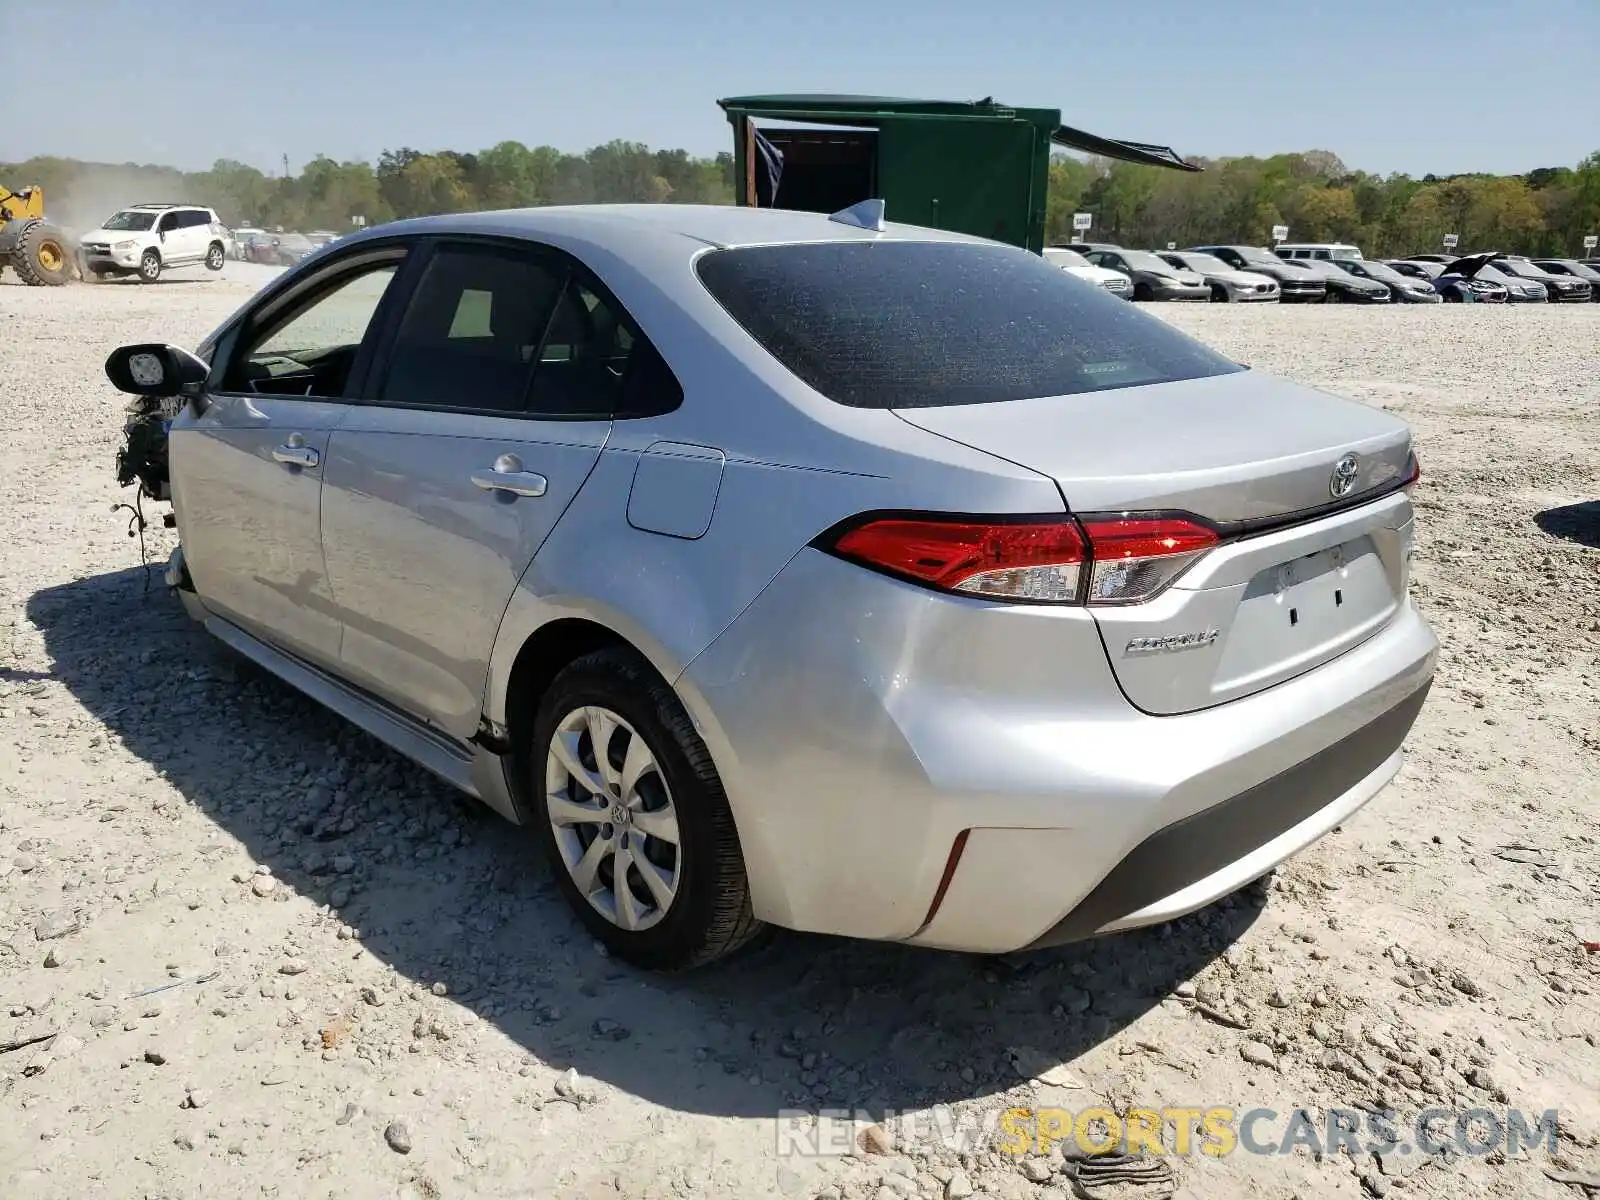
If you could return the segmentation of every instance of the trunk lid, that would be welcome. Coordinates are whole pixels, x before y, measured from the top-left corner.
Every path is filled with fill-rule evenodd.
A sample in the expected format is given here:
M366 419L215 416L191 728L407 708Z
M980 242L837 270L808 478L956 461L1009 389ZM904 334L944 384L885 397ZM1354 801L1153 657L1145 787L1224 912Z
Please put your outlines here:
M1175 383L1016 402L894 410L912 425L1043 473L1055 480L1069 509L1079 514L1161 510L1187 510L1224 528L1226 541L1196 562L1172 587L1144 605L1093 608L1112 668L1129 699L1146 712L1183 713L1249 695L1329 661L1375 634L1395 616L1404 600L1409 570L1411 506L1403 491L1380 495L1408 473L1412 439L1405 423L1376 409L1252 371ZM1336 465L1349 454L1357 456L1354 485L1343 491L1334 485Z

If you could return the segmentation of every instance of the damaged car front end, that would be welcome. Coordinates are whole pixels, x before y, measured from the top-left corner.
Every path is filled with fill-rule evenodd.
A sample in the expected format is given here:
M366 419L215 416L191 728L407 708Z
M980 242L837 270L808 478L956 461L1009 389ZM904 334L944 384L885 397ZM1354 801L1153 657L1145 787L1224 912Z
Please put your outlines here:
M144 394L135 394L123 409L123 440L115 455L115 476L120 488L136 487L133 501L114 504L113 508L131 513L128 536L139 538L143 556L143 534L150 524L143 507L146 500L171 505L173 499L169 471L169 443L173 422L196 395L208 372L212 344L209 338L197 355L177 347L155 345L126 348L114 352L106 364L107 374L119 390L132 391L141 386ZM180 547L175 547L164 570L164 581L169 588L193 594ZM159 518L163 528L176 528L176 511L170 509Z
M139 484L139 497L169 503L171 498L167 461L167 446L172 422L184 403L179 397L151 397L139 396L129 401L124 410L123 443L116 453L116 477L118 485L124 488Z

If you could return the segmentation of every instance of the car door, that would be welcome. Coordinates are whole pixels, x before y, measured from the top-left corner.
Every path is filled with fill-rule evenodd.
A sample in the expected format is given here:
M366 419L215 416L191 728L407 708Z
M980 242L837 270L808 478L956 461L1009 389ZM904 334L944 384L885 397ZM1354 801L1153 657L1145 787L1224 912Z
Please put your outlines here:
M205 606L257 637L320 665L337 666L341 631L323 563L320 534L320 500L330 433L346 413L345 397L359 387L373 348L372 331L406 253L403 245L353 252L287 289L277 289L220 341L201 411L188 410L173 424L168 460L186 563Z
M157 246L163 265L167 267L182 265L182 237L177 210L169 210L160 214L157 218L154 230Z
M169 242L175 243L175 253L171 261L192 264L201 261L204 251L204 239L208 231L203 222L204 214L192 209L182 209L173 214L176 226L175 235L169 235Z
M593 469L609 434L617 384L618 355L626 355L632 335L618 320L619 308L571 259L527 244L460 240L435 245L389 339L364 401L332 435L322 503L323 553L343 628L341 662L346 677L461 741L476 735L490 656L501 617L526 567Z

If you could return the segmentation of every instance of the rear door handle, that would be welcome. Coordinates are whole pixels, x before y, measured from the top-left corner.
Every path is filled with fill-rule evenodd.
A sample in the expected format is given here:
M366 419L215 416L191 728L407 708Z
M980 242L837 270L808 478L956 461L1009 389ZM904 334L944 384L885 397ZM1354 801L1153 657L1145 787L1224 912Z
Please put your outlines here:
M544 476L524 470L521 460L515 454L503 454L497 458L490 469L474 471L471 475L471 482L478 488L485 491L496 491L524 497L539 497L545 494L548 482Z
M315 467L319 461L319 456L316 450L305 445L303 435L296 433L290 435L286 443L273 449L272 456L277 462L287 465L308 468Z

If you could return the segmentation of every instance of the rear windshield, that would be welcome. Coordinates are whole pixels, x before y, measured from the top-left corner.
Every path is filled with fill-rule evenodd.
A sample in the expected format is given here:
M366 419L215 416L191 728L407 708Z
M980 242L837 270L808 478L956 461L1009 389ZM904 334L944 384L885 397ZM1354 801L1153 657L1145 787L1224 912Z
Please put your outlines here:
M948 242L859 241L741 248L708 252L698 261L699 278L736 321L779 362L819 393L843 405L866 408L936 407L1046 397L1214 376L1245 369L1119 298L1046 263L1040 256L1008 247Z

